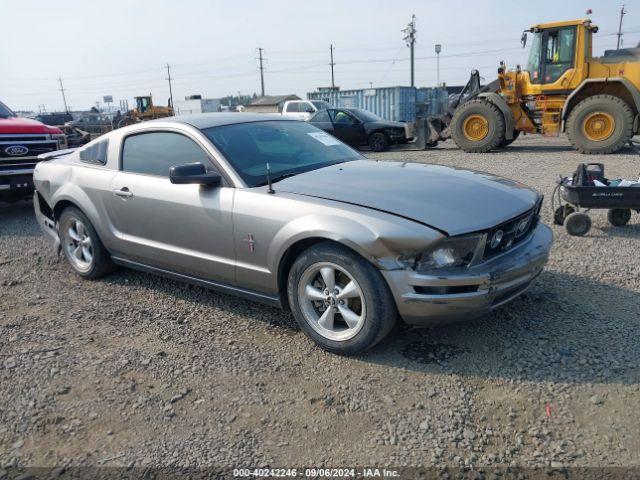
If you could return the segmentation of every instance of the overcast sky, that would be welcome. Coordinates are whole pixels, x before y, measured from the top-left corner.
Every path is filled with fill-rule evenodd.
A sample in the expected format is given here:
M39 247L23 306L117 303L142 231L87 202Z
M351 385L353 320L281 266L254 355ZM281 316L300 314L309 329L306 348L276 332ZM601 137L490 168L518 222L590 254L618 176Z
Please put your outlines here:
M63 109L57 77L62 77L71 109L88 109L105 95L113 95L116 102L152 92L155 102L165 105L169 96L165 64L170 63L176 101L194 93L214 98L230 94L260 92L256 47L265 48L265 86L267 94L297 94L302 96L318 87L330 85L329 44L335 45L335 83L344 89L402 85L409 85L409 52L400 33L415 13L417 19L416 86L433 86L436 82L435 42L443 44L440 62L441 81L451 84L465 84L471 68L477 68L488 81L494 78L499 60L504 59L510 67L526 61L526 52L520 48L520 33L534 23L585 17L586 8L593 9L592 20L601 28L595 42L596 52L615 47L620 3L610 0L581 1L577 0L497 1L417 0L393 1L371 0L341 0L306 1L296 0L244 1L190 0L81 0L48 2L32 0L0 0L2 40L0 44L0 99L14 109L36 109L43 104L50 111ZM623 29L625 46L635 46L640 40L640 0L627 1Z

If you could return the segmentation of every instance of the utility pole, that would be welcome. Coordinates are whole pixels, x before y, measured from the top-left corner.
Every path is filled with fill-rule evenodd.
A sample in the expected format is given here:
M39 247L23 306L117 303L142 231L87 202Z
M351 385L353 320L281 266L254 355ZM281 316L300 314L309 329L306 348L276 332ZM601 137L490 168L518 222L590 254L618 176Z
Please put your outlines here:
M261 84L261 96L263 97L265 96L264 77L263 56L263 48L258 48L259 54L259 65Z
M624 7L624 3L621 8L620 13L619 28L617 34L617 49L620 49L622 36L622 27L623 17L626 13Z
M65 94L65 90L63 86L63 83L61 77L59 77L60 91L61 91L64 105L65 111L67 113L69 112L68 108Z
M170 107L173 108L174 108L174 103L172 91L171 77L170 70L170 65L167 63L166 65L168 77L166 79L168 80L170 95L170 103L171 103Z
M415 15L412 15L412 19L405 29L401 30L405 35L404 39L407 45L410 49L411 76L411 86L414 87L414 47L416 40L416 35L417 31L415 27Z
M440 70L439 55L443 46L440 44L435 44L435 50L437 61L437 82L436 86L439 87L440 85Z
M333 57L333 52L334 48L332 44L330 46L330 56L331 76L331 84L332 88L335 88L334 75L334 67L335 65Z

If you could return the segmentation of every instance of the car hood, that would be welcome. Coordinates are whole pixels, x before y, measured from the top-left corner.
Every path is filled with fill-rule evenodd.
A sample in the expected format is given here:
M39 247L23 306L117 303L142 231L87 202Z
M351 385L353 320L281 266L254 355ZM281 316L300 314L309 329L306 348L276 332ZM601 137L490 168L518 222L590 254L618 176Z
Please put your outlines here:
M370 208L400 216L435 228L450 235L457 235L491 228L533 208L540 197L537 193L521 183L485 173L437 165L384 161L358 160L327 167L297 175L277 182L273 187L277 191L337 201Z
M39 133L44 134L56 134L63 133L57 128L48 126L38 121L31 119L20 117L10 117L8 118L0 118L0 133L15 134Z

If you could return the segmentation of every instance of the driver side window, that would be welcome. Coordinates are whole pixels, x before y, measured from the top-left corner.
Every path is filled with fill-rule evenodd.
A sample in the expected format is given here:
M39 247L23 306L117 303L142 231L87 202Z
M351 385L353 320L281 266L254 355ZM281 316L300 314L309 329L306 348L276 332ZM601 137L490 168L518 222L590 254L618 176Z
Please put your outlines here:
M174 166L197 162L203 163L209 170L214 170L208 156L202 148L191 139L181 134L172 132L151 132L147 133L135 134L125 138L122 153L122 171L141 174L168 177L170 168Z
M355 122L354 118L348 113L344 111L340 110L331 110L331 115L333 123L338 124L353 125Z

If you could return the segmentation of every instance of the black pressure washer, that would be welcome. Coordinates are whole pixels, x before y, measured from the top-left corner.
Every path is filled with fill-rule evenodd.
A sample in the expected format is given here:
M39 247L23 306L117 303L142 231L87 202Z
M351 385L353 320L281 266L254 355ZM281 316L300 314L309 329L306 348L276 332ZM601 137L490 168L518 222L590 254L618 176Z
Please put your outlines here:
M571 177L562 177L557 181L557 185L552 195L552 207L554 211L554 223L558 225L564 225L569 234L575 236L585 235L591 229L591 220L588 213L591 209L608 209L608 220L614 226L624 226L630 221L632 209L640 214L640 186L609 186L609 181L605 176L604 165L600 163L589 163L587 164L579 164L577 169ZM632 148L640 153L635 145L631 144ZM596 181L606 186L597 186Z

